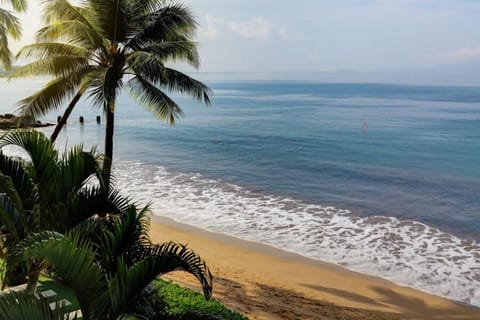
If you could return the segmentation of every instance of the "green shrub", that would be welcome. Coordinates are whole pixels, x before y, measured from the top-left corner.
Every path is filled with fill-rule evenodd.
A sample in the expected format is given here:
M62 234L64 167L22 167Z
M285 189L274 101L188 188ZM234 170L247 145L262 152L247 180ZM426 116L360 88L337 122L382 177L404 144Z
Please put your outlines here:
M233 320L249 320L245 317L236 312L232 311L213 299L208 301L199 293L184 289L177 285L163 280L157 280L154 284L158 290L158 294L160 299L164 305L165 312L170 316L180 316L190 312L212 315L218 319Z

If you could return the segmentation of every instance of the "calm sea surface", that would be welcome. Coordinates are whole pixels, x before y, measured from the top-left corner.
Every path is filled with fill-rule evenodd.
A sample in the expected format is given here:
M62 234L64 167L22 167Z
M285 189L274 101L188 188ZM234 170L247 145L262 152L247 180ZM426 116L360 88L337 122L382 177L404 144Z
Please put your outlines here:
M410 86L363 84L329 84L305 82L208 82L214 92L212 107L204 107L185 97L175 97L187 115L173 127L157 120L125 94L119 100L116 113L115 162L117 183L127 193L145 203L151 200L154 211L186 223L247 239L266 243L311 257L330 261L360 271L375 274L408 285L475 305L480 305L480 233L480 88ZM87 146L96 145L102 151L104 127L95 123L95 116L102 111L90 109L88 101L82 101L59 140L59 146L81 142ZM33 93L44 82L35 80L23 80L10 83L1 82L1 113L12 112L16 101ZM82 114L87 124L80 126L77 120ZM54 121L60 112L50 114L47 120Z

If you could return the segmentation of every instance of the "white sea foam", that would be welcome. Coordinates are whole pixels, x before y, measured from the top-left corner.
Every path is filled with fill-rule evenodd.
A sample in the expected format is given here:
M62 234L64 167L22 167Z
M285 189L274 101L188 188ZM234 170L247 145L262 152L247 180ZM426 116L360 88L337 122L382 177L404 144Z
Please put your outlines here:
M151 202L153 211L188 224L254 241L269 244L279 248L341 265L353 270L383 277L398 283L473 305L480 306L480 247L477 243L463 240L421 223L386 217L371 217L365 218L354 216L347 210L303 203L294 199L253 192L242 187L208 179L197 174L172 173L161 167L134 162L119 161L116 165L117 171L117 182L122 191L143 203Z

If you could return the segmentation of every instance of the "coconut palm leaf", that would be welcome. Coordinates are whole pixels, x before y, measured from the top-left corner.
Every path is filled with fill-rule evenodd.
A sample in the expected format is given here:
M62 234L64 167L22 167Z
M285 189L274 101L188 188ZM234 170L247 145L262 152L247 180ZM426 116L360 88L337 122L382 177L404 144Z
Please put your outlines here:
M142 22L136 31L136 33L126 44L127 47L134 47L140 43L156 42L166 40L170 40L177 35L181 35L189 37L192 36L197 24L191 11L183 5L175 4L170 4L148 13L134 17L135 21Z
M138 44L133 53L138 51L142 52L147 52L155 55L155 56L163 61L185 61L194 67L198 69L200 63L197 49L195 43L185 37L178 36L173 40L169 41L165 40L161 42L144 44Z
M19 77L34 76L43 75L59 77L65 77L74 72L85 68L89 66L89 61L85 57L79 56L55 56L40 60L38 60L20 67L12 74L12 77Z
M148 81L138 76L136 76L128 81L127 86L132 96L134 97L158 118L167 120L171 124L175 124L175 119L183 115L183 111L181 110L180 106L161 90Z
M58 56L69 56L88 57L89 51L81 47L62 43L52 42L43 42L36 44L28 45L21 48L17 54L17 58L25 58L36 57L42 59Z
M21 35L22 31L20 23L18 18L10 11L4 8L0 8L0 61L7 70L9 70L11 66L12 60L12 54L8 47L8 35L14 39L19 39ZM27 0L2 0L0 3L3 4L7 3L17 12L22 12L26 10Z
M89 65L87 67L76 71L65 77L59 77L47 83L42 89L30 96L21 100L17 104L21 116L28 119L36 119L44 116L52 111L57 110L63 106L64 102L69 100L75 95L79 95L78 99L74 99L77 103L87 86L84 82L86 76L93 70Z
M91 23L89 17L92 13L91 10L81 7L71 5L67 0L49 0L44 2L43 19L47 25L37 33L37 42L56 40L66 37L73 43L86 48L92 49L101 47L103 44L103 40Z

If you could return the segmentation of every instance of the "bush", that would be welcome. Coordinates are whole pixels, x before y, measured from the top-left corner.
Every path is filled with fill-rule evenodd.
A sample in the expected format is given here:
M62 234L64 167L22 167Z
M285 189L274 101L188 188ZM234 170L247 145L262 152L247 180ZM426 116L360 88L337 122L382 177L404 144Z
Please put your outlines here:
M181 317L190 313L197 314L203 314L205 319L243 320L247 320L249 319L236 312L230 310L214 299L207 301L202 294L181 288L180 286L163 280L157 280L154 284L157 290L158 298L159 298L166 316L177 317ZM197 318L202 320L202 317Z

